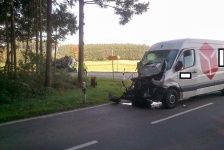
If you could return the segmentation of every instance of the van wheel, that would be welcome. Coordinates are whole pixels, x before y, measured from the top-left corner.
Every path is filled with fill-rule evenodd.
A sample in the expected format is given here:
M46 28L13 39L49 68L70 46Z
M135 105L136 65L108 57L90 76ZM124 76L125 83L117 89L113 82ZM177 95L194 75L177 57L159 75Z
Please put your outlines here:
M224 89L222 90L221 91L221 92L224 97Z
M163 106L168 109L175 108L179 99L179 97L177 91L173 89L168 89L168 91L167 91L165 96L162 101Z
M134 99L133 101L132 99L132 106L137 107L141 106L140 105L138 100Z

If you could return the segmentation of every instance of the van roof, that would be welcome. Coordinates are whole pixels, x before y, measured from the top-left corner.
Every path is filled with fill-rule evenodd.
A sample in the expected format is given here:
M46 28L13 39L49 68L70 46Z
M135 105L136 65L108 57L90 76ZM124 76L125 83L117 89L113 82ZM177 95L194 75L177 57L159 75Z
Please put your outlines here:
M196 44L198 44L196 45L205 43L212 44L220 44L224 45L224 41L217 40L201 39L185 38L187 39L180 39L165 41L160 42L155 44L151 46L149 50L165 50L176 49L178 50L184 48L182 47L194 48L195 43Z

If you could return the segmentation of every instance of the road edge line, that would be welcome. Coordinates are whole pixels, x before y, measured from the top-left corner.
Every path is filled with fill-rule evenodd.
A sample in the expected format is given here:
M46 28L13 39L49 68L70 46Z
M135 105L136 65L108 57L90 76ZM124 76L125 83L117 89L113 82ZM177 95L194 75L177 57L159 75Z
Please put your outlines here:
M161 119L151 122L151 124L155 124L168 120L179 116L193 111L200 109L204 107L205 107L215 104L213 103L209 103L204 105L203 105L189 110L175 114L165 118Z

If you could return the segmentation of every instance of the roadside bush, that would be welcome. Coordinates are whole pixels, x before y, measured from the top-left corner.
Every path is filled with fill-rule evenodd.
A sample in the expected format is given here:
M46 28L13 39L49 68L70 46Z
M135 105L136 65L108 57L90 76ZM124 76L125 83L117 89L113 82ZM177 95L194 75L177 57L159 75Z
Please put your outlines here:
M68 74L67 70L63 69L59 69L56 74L54 74L53 78L52 87L58 89L62 90L74 88L78 85L77 80L76 78Z
M3 103L8 102L10 101L10 93L6 90L8 85L7 82L8 81L1 73L0 76L0 103L5 102Z
M19 60L19 66L21 70L26 71L33 71L33 73L36 68L36 64L40 64L40 60L41 56L40 54L38 55L35 53L29 50L27 51L21 51L21 53L23 57L23 59Z
M8 97L9 93L5 90L2 90L0 93L0 104L3 103L9 103L11 100L9 96Z
M42 75L39 75L35 73L22 72L18 72L15 76L16 76L16 78L12 78L6 74L0 74L0 103L12 102L12 101L16 100L20 100L33 97L41 96L47 93L45 87L43 87L44 84L42 80Z
M73 89L77 87L78 87L78 83L77 78L72 76L68 74L67 70L59 69L61 70L57 70L57 73L52 72L52 88L48 88L44 87L45 81L45 73L38 74L34 72L21 71L13 75L4 74L0 74L0 103L8 103L20 100L24 100L30 98L40 98L48 93L50 93L53 91L58 90L62 90Z

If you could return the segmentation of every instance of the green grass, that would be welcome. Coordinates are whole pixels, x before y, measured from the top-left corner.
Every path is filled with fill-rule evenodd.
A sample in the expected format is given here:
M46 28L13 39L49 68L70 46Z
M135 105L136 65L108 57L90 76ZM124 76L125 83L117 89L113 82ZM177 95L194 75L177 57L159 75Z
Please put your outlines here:
M43 97L38 97L40 98L21 100L16 100L12 103L6 103L0 104L0 122L12 121L13 120L36 116L47 114L55 112L64 111L93 105L105 103L109 102L108 99L108 93L110 92L116 96L120 97L123 92L124 92L124 88L121 85L121 80L119 79L114 79L97 78L98 86L95 88L90 87L89 79L88 78L87 85L87 96L86 105L84 106L82 103L82 90L81 88L77 88L64 91L53 91L49 94ZM130 84L130 80L125 82L126 85Z

